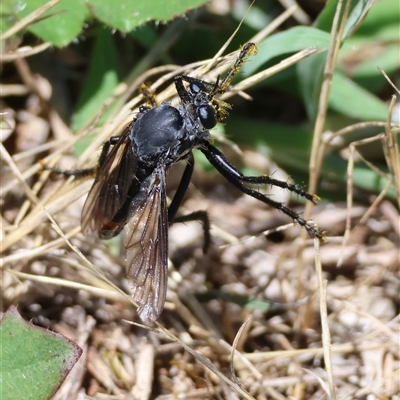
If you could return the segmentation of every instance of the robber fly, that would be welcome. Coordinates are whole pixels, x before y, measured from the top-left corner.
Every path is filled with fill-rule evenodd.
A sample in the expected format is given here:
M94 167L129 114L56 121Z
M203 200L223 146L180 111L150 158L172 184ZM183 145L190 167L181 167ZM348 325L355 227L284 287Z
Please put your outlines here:
M96 232L101 239L108 239L118 234L127 225L125 240L127 277L132 289L133 298L139 305L137 312L143 322L149 324L157 320L163 310L167 289L168 259L168 227L174 220L190 181L194 166L193 149L199 149L213 166L232 184L244 193L280 210L306 229L311 236L323 240L324 233L307 222L292 210L248 186L266 184L282 187L298 194L315 203L319 198L302 190L294 185L265 176L245 176L225 158L221 152L211 144L211 136L209 130L213 128L227 116L230 105L215 97L224 93L248 56L257 52L255 44L249 43L242 48L236 61L224 79L211 83L186 75L176 76L174 82L181 104L176 107L168 103L157 104L152 95L147 94L149 104L141 106L137 115L120 136L112 138L104 144L97 167L93 169L60 173L78 176L95 172L95 180L83 208L81 223L83 233ZM166 200L166 172L170 166L183 160L187 163L181 181L168 208Z

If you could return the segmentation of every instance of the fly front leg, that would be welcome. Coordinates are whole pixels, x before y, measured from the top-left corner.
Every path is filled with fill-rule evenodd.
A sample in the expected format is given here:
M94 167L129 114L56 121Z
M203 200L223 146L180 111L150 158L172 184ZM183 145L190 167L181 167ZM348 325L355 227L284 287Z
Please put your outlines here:
M212 83L193 77L185 75L179 75L174 78L175 85L178 93L182 100L184 99L182 98L181 93L184 97L186 95L182 92L185 92L187 96L187 91L185 88L182 82L186 82L190 84L199 84L204 87L204 88L208 94L215 90L217 84ZM191 100L190 96L188 96L187 100L191 101Z
M147 84L143 83L139 86L139 89L140 93L144 96L149 106L147 106L145 107L150 109L158 106L155 93Z
M258 191L245 186L244 183L257 184L268 184L285 188L301 195L312 201L318 199L313 195L309 194L296 187L285 182L273 179L267 176L253 177L246 177L235 167L231 164L219 150L207 142L201 150L212 165L232 184L242 192L270 206L279 210L293 219L293 220L306 229L310 236L317 238L323 243L326 234L318 228L311 225L298 214L280 202L275 201Z

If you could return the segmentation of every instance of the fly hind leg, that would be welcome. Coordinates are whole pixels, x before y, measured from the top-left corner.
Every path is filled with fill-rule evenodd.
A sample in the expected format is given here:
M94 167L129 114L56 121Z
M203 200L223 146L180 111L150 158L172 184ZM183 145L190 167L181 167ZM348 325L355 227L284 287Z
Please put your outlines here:
M210 222L207 211L201 210L185 215L179 216L174 218L173 223L182 223L192 221L198 221L202 223L204 240L203 245L203 253L206 254L209 248L211 242L210 227Z

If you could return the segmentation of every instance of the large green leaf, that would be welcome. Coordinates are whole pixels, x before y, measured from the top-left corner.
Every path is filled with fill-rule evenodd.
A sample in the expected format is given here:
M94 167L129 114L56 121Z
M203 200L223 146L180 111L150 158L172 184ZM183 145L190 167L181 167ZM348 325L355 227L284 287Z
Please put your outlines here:
M378 120L385 121L388 113L388 108L386 104L377 97L360 86L339 72L336 72L333 77L332 81L332 85L329 98L329 104L330 108L343 114L348 116L366 121Z
M388 109L384 102L370 92L366 90L337 70L333 75L329 98L329 108L336 111L344 115L354 118L368 121L375 120L386 120ZM297 65L300 86L307 112L310 120L314 120L317 114L317 110L319 98L320 85L324 64L323 55L318 55L302 61Z
M28 30L43 40L50 42L56 46L63 47L78 37L82 29L85 19L88 15L87 6L83 0L62 0L62 1L42 15L39 22L34 23L28 27ZM49 1L44 0L31 0L24 2L24 7L20 7L17 17L20 19L30 14Z
M260 68L264 64L275 57L296 52L309 47L317 47L323 49L328 48L330 41L330 34L315 28L302 26L297 26L286 31L278 33L267 38L258 44L258 51L257 56L251 57L245 66L244 71L245 75L250 75Z
M0 341L1 345L0 362L0 391L2 400L41 400L50 399L64 380L82 353L82 349L70 340L61 335L35 326L23 320L13 305L4 315L0 325Z
M12 0L3 0L0 9L0 34L2 34L12 27L18 20L17 15L19 10L18 3ZM3 47L3 42L0 42L0 46Z
M399 48L399 43L393 43L381 48L379 52L370 58L361 63L352 70L351 75L354 78L359 78L373 76L378 76L383 81L384 79L381 72L378 67L383 70L388 74L395 72L399 67L399 57L400 53Z
M148 0L91 0L90 5L92 12L97 18L113 28L126 32L132 31L134 28L151 20L156 20L165 21L170 20L177 16L185 13L191 9L195 8L207 1L203 0L180 0L170 1Z
M93 17L100 20L113 29L117 29L126 32L130 32L138 26L152 20L163 21L171 20L178 15L182 15L206 2L205 0L180 0L160 2L159 0L92 0L88 1L82 0L62 0L62 1L42 15L39 22L34 23L28 27L29 31L42 39L60 47L65 46L78 37L86 21ZM3 9L8 13L6 17L2 15L3 24L1 28L2 32L13 24L7 21L16 21L25 17L48 2L48 0L32 0L21 2L18 8L12 0L7 0Z

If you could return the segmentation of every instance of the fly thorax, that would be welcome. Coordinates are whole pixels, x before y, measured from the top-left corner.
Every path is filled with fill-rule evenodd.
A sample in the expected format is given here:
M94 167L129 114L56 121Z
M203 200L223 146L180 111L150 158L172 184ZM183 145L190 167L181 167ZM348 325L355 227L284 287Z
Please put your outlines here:
M178 146L184 134L184 128L185 122L179 110L167 103L164 103L159 106L149 110L139 118L133 126L131 133L131 139L136 145L138 155L139 159L147 163L152 163L156 164L160 158L165 158L172 150Z

